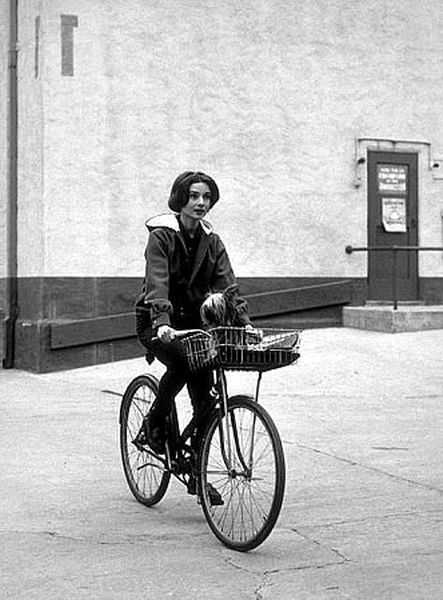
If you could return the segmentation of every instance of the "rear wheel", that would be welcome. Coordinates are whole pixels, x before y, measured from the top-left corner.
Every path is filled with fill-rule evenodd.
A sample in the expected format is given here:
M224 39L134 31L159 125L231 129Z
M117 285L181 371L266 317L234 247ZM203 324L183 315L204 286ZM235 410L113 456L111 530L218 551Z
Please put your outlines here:
M156 378L150 375L141 375L131 382L125 392L122 400L120 414L120 444L123 467L127 482L132 493L139 502L147 506L151 506L159 502L166 492L170 479L171 473L166 470L164 458L156 455L146 446L135 445L134 441L141 428L144 418L148 413L157 395L158 389L158 382ZM176 420L176 412L174 407L172 418Z
M283 501L285 482L285 462L281 440L275 424L264 408L246 396L238 396L228 400L228 415L221 421L216 413L209 424L201 446L200 463L200 488L202 492L202 507L209 526L218 539L229 548L240 551L249 551L261 544L270 534L277 521ZM207 492L210 486L216 489L223 499L223 505L211 506L211 495Z

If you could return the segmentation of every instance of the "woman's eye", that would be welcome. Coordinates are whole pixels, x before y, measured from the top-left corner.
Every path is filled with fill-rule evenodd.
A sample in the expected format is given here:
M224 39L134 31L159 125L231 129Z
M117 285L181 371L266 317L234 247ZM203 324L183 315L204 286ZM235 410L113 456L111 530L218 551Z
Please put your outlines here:
M199 200L200 196L200 194L194 192L190 192L189 197L190 200L195 200L195 201ZM201 198L205 201L211 202L211 198L210 194L204 194Z

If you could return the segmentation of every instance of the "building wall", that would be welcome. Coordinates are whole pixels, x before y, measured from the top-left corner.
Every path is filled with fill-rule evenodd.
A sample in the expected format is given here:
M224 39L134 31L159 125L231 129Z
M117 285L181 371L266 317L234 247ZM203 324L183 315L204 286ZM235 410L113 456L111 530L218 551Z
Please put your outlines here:
M18 139L18 275L20 279L32 276L46 276L45 264L47 252L48 222L46 215L48 207L45 200L44 185L46 156L45 151L46 138L45 129L45 121L50 120L52 108L44 103L45 76L41 69L37 70L37 62L46 60L44 47L46 26L43 11L45 4L51 4L41 0L31 0L18 3L19 43L18 66L18 112L19 116Z
M144 273L143 252L146 241L145 218L164 211L171 182L179 172L189 169L207 170L219 183L222 199L210 216L225 241L238 277L246 279L322 280L366 277L366 255L345 255L347 244L366 245L367 209L365 171L356 167L357 152L386 147L386 142L355 142L359 138L378 138L403 141L395 147L420 152L419 243L431 245L442 244L442 185L429 167L434 155L443 154L443 117L440 94L443 87L443 6L414 0L350 2L346 0L276 0L239 2L235 0L166 0L157 3L140 0L33 0L20 4L20 60L19 67L20 127L19 235L18 244L22 320L35 339L41 338L36 321L98 316L128 310ZM443 278L441 255L420 255L420 276L426 278Z
M0 5L0 104L0 207L0 278L6 277L6 225L7 217L6 213L7 201L7 101L8 79L8 48L9 32L8 5L2 2Z
M158 4L132 0L57 2L42 2L41 79L32 81L33 61L24 59L29 77L22 97L43 82L45 168L43 189L44 249L43 271L21 244L23 275L67 276L137 276L143 271L144 219L164 209L169 187L176 174L187 168L200 168L213 174L220 184L223 200L214 211L213 220L226 239L239 276L365 276L365 259L358 264L346 260L342 247L359 237L364 242L366 219L365 190L353 187L355 137L367 135L409 140L425 139L443 152L443 117L440 110L443 64L441 27L443 10L439 5L404 0L395 4L374 0L365 3L333 2L238 2L226 0L211 3L166 1ZM60 17L61 13L76 15L79 27L74 28L73 76L60 75ZM432 239L433 205L441 195L441 185L434 186L422 178L422 236ZM24 202L33 198L35 185L21 195ZM279 241L278 261L275 257L275 239ZM71 241L66 261L66 239Z
M9 8L7 3L3 1L0 5L0 125L0 364L4 357L4 352L5 342L4 319L6 312L6 297L7 255L7 182L7 109L8 87L8 51L9 29Z

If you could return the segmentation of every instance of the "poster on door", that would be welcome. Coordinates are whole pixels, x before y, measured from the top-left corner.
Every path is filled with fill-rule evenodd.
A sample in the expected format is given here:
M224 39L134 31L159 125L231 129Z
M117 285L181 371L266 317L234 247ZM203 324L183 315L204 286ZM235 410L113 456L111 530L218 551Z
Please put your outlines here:
M386 232L406 232L406 198L388 198L384 197L382 200L382 220L383 226Z
M378 164L378 187L380 192L396 192L405 193L407 190L407 183L408 165L398 165Z

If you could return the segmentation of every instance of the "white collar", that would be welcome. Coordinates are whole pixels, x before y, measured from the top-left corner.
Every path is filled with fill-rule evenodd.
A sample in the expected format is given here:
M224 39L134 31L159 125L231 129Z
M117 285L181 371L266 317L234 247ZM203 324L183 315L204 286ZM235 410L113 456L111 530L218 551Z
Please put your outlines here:
M145 224L149 231L151 231L158 227L165 227L173 230L177 232L181 230L180 229L177 217L177 213L163 213L165 214L158 215L147 220ZM211 224L207 221L202 219L200 223L204 232L208 235L213 232L213 228Z

